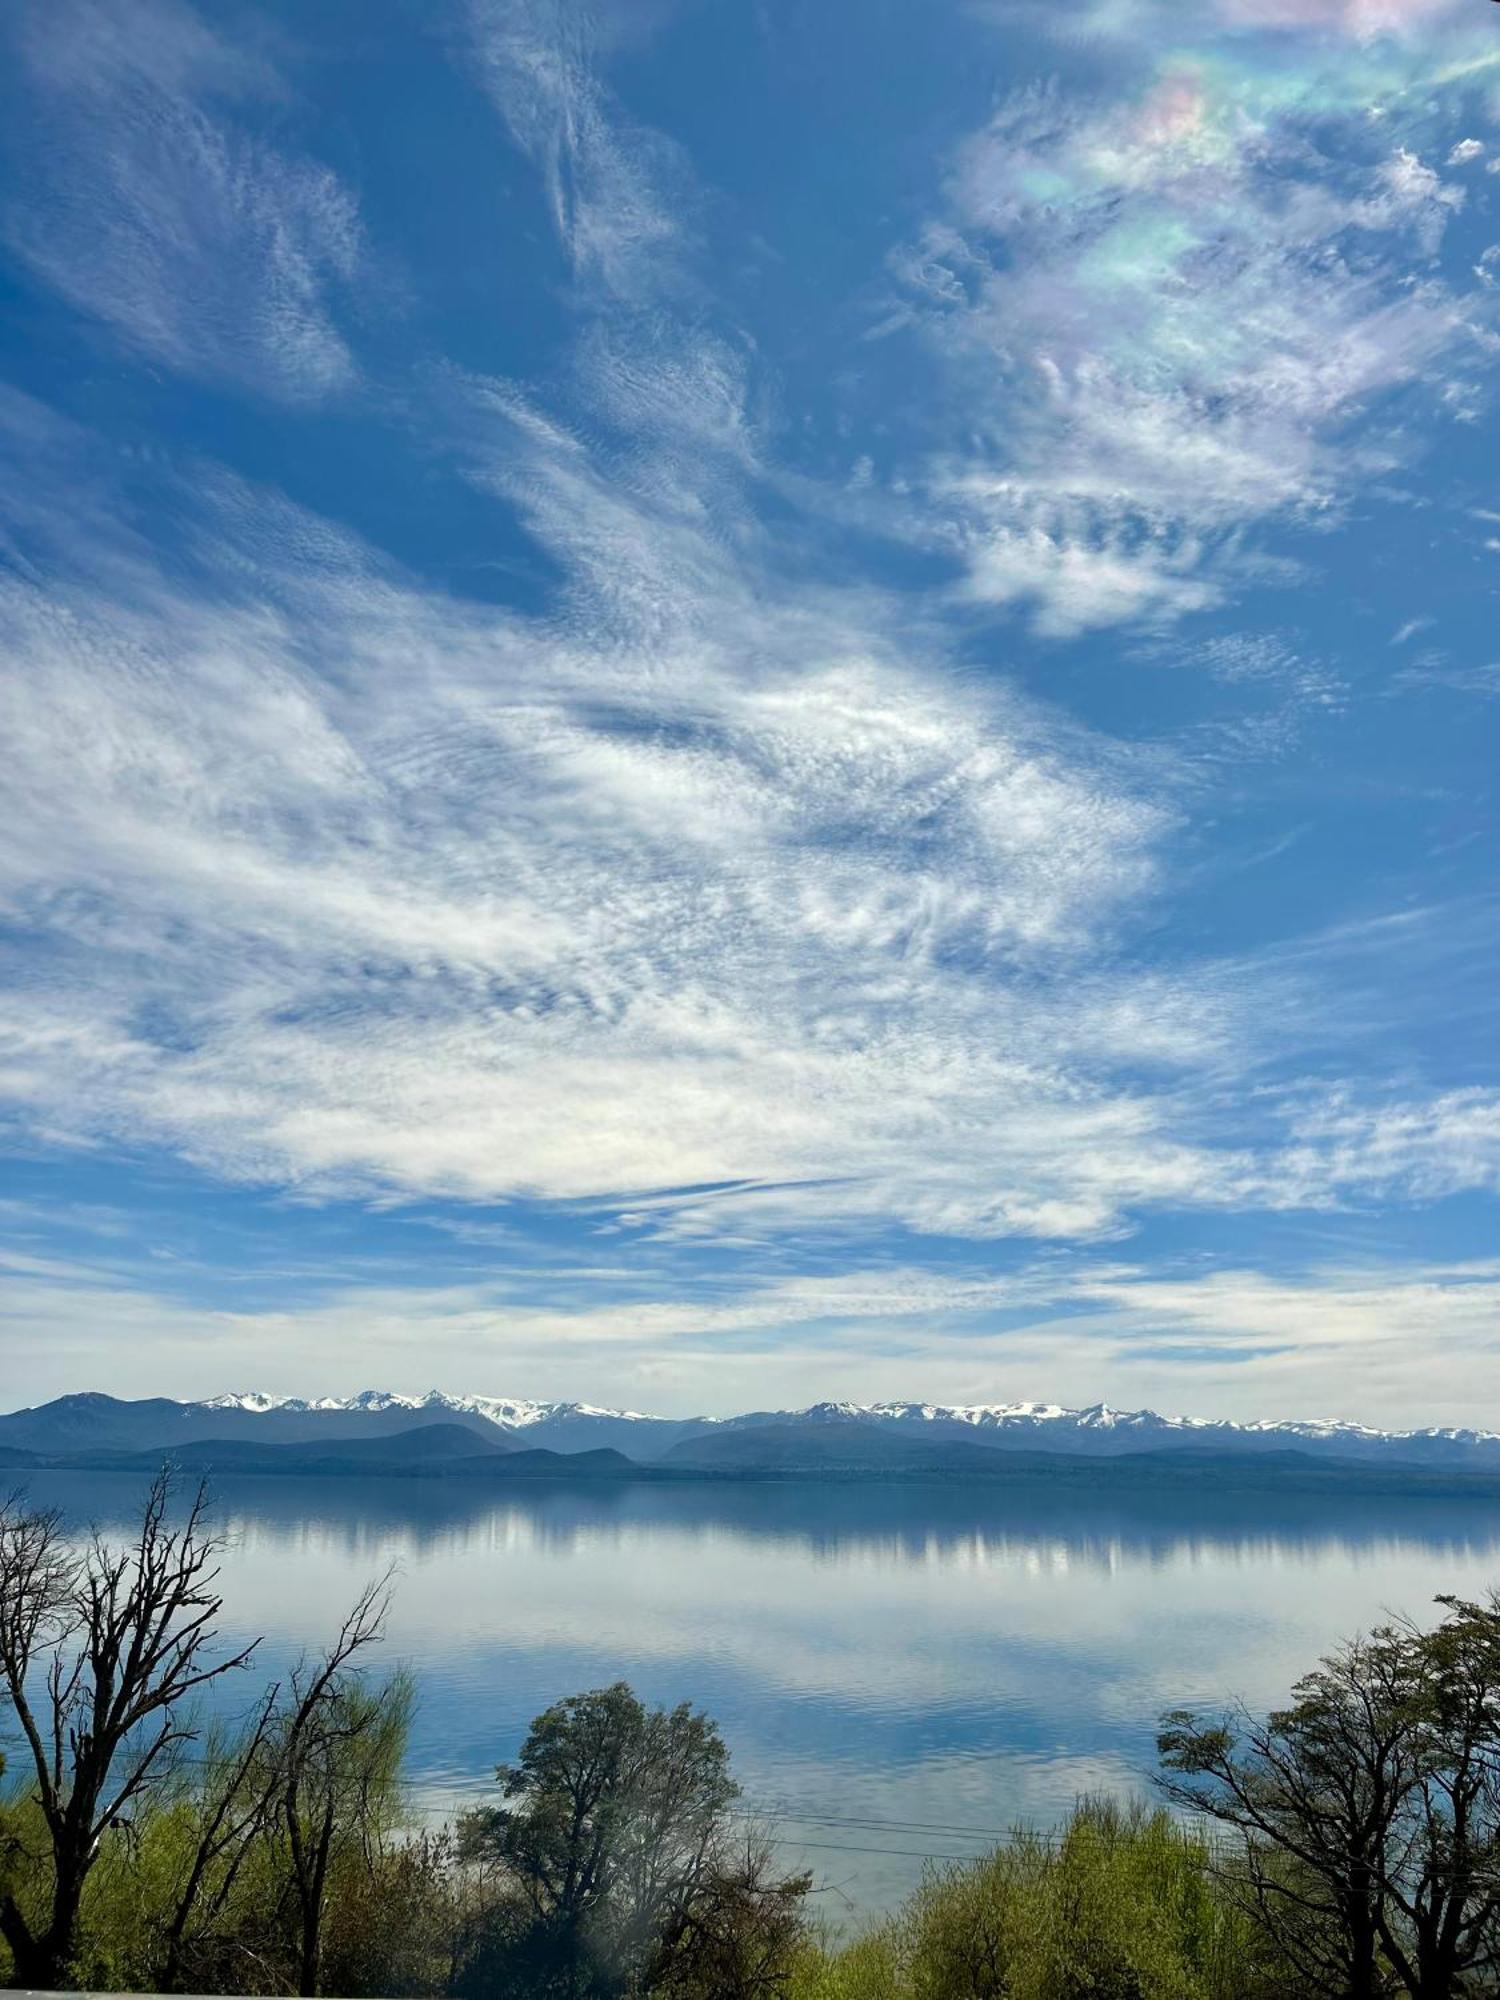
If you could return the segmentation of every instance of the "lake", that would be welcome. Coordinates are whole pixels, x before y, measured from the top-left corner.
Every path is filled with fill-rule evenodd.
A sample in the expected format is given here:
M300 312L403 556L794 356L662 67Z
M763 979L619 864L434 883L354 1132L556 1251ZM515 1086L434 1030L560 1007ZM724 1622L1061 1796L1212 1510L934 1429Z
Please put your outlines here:
M265 1633L265 1677L322 1643L366 1580L397 1565L387 1656L410 1664L421 1690L410 1766L422 1808L435 1815L484 1795L495 1764L515 1752L530 1717L557 1696L624 1677L650 1702L694 1701L720 1721L750 1807L769 1821L788 1861L814 1869L836 1922L897 1901L931 1860L969 1855L1019 1821L1048 1826L1086 1789L1147 1790L1156 1717L1165 1707L1241 1696L1257 1709L1278 1701L1323 1649L1391 1609L1423 1613L1438 1590L1478 1595L1500 1578L1500 1511L1469 1502L1192 1495L1059 1497L917 1486L745 1485L491 1488L461 1480L264 1479L219 1482L226 1637ZM32 1496L113 1533L126 1524L142 1484L116 1475L33 1478Z

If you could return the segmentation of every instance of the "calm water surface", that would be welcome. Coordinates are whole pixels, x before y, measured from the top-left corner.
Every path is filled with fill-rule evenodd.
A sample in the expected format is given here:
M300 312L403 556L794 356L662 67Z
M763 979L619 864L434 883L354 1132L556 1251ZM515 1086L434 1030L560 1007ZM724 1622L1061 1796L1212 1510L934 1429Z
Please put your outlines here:
M900 1898L930 1858L965 1855L1016 1822L1053 1823L1083 1790L1143 1791L1149 1779L1155 1719L1163 1708L1239 1695L1258 1707L1276 1701L1326 1646L1392 1608L1421 1612L1440 1589L1476 1594L1500 1579L1500 1512L1464 1503L1180 1497L1114 1502L902 1488L792 1486L554 1489L499 1495L458 1482L249 1479L219 1484L228 1637L263 1633L266 1676L324 1641L363 1583L393 1563L399 1568L386 1654L413 1667L421 1693L411 1762L423 1807L438 1813L482 1794L495 1764L515 1752L530 1717L558 1695L625 1677L650 1702L694 1701L720 1720L749 1803L772 1820L789 1862L805 1862L828 1887L829 1914L871 1911ZM140 1482L94 1476L34 1480L33 1495L110 1531L126 1522Z

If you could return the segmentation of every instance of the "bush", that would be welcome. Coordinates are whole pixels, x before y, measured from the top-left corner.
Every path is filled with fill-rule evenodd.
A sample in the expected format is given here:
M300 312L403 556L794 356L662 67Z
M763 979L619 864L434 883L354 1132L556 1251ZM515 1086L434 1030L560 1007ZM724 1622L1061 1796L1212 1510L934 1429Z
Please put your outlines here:
M1263 2000L1291 1990L1267 1961L1260 1939L1216 1874L1208 1845L1161 1812L1086 1799L1056 1840L1023 1832L979 1862L934 1871L897 1918L841 1952L808 1959L793 1990L797 2000Z

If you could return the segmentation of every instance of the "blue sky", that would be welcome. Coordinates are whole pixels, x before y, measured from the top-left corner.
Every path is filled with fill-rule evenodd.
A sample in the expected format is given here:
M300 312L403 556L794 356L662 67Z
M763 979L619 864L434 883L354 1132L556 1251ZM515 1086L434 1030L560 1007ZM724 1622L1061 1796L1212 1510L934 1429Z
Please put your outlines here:
M1079 0L1076 6L524 1L205 8L148 0L21 0L4 21L0 886L4 1402L62 1393L449 1387L693 1413L848 1396L1095 1401L1217 1414L1500 1423L1500 1088L1494 791L1500 715L1500 10L1473 0Z

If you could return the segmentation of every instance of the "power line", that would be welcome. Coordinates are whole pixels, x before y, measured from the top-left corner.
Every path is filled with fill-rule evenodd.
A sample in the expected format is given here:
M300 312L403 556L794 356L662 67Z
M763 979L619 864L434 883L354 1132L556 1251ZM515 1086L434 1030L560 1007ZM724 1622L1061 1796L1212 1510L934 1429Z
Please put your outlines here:
M846 1828L864 1831L886 1831L900 1833L933 1833L946 1836L970 1838L990 1843L1008 1841L1020 1835L1028 1836L1028 1829L1012 1827L1001 1829L959 1824L885 1820L866 1816L846 1816L768 1807L731 1809L730 1817ZM1029 1834L1034 1838L1050 1838L1050 1835Z
M845 1815L750 1804L730 1809L727 1816L751 1824L911 1836L931 1835L981 1842L981 1852L945 1852L805 1838L796 1832L767 1835L777 1847L933 1861L973 1862L984 1859L983 1851L1025 1844L1054 1848L1065 1835L1061 1830L1012 1825L1004 1829L958 1823L884 1819L866 1815ZM442 1822L483 1801L477 1792L467 1797L458 1792L446 1800L408 1798L404 1808L411 1816ZM236 1771L240 1760L183 1754L171 1758L163 1764L163 1777L173 1770ZM1185 1831L1202 1831L1190 1822L1182 1822Z
M923 1860L967 1862L978 1858L970 1854L956 1854L862 1845L850 1843L833 1843L789 1837L771 1836L772 1845L795 1848L799 1851L827 1851L842 1854L859 1854Z

